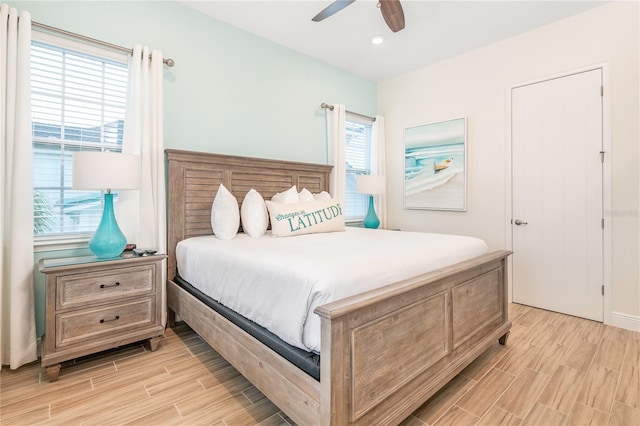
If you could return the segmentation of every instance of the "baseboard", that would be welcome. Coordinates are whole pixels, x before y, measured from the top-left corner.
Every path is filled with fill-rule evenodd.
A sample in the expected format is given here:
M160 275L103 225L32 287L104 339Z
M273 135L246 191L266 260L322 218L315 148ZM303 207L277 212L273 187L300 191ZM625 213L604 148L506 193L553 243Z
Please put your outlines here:
M611 312L611 323L607 325L609 325L630 330L636 332L640 332L640 317L616 312Z

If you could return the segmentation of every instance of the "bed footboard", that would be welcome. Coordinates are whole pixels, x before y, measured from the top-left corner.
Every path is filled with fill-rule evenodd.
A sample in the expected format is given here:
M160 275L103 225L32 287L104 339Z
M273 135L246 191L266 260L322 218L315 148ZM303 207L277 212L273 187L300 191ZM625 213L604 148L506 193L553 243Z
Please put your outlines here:
M462 263L360 295L327 304L316 309L322 320L321 399L321 425L377 424L397 424L403 420L490 346L499 340L504 344L511 324L508 320L506 262L510 252L498 251Z

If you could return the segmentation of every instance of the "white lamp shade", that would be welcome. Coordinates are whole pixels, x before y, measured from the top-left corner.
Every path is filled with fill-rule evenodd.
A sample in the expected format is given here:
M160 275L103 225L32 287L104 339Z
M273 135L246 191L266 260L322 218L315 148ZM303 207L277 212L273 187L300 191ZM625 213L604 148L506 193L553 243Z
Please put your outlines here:
M124 190L139 189L140 173L139 158L137 155L109 152L82 151L80 152L74 152L72 157L73 169L72 185L73 189L86 190Z
M385 176L363 175L358 175L356 183L356 191L361 194L368 194L372 195L377 194L384 194L386 190L386 180Z

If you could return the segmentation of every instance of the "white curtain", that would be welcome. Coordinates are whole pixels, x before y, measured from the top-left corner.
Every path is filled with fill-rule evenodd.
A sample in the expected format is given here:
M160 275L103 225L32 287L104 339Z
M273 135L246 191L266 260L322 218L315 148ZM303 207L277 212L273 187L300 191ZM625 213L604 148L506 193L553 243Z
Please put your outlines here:
M346 139L345 124L346 110L344 105L334 104L332 109L326 108L327 118L327 124L328 154L329 164L333 166L330 176L330 192L333 198L340 201L344 204L346 173Z
M129 64L129 74L127 108L125 120L123 152L140 156L140 189L133 191L121 191L118 196L118 222L129 243L135 243L140 248L154 249L163 254L166 254L166 215L163 125L163 59L162 52L137 45L133 49ZM166 268L163 268L163 284L166 279ZM166 310L163 309L163 325L166 321ZM163 285L163 306L165 298L165 290Z
M1 285L0 292L0 365L8 365L12 369L37 359L37 345L35 327L33 232L33 179L31 121L30 74L31 18L28 12L19 12L5 4L0 4L0 216L2 244L0 260Z
M386 150L384 117L377 115L372 127L372 141L370 161L370 165L371 175L375 175L386 176ZM374 207L380 222L380 229L387 229L387 217L386 194L374 196Z

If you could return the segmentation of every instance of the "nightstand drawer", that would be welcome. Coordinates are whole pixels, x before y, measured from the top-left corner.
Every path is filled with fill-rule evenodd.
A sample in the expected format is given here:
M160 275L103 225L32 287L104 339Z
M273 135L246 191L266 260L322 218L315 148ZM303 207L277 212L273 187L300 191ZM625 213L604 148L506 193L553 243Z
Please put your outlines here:
M56 310L115 300L124 297L130 297L149 293L154 291L155 273L155 264L125 268L112 269L95 272L91 272L60 276L57 281L56 302Z
M84 344L90 341L104 338L111 334L118 334L123 331L140 327L147 327L156 324L155 298L146 298L124 303L110 305L102 308L61 313L56 315L56 348L74 344L79 342Z

